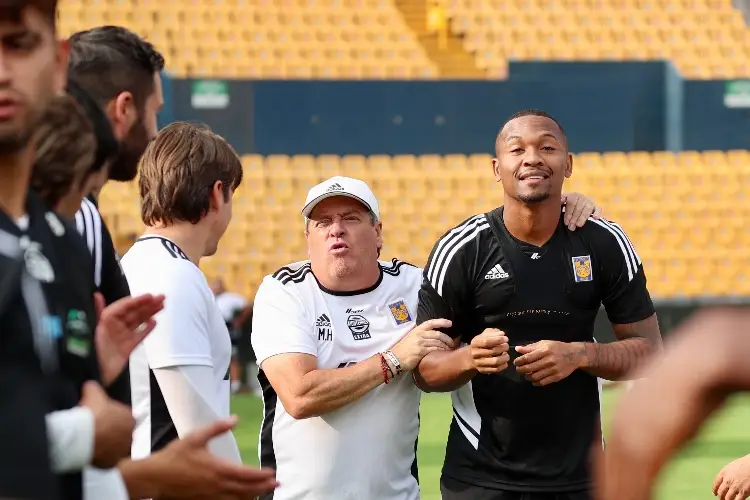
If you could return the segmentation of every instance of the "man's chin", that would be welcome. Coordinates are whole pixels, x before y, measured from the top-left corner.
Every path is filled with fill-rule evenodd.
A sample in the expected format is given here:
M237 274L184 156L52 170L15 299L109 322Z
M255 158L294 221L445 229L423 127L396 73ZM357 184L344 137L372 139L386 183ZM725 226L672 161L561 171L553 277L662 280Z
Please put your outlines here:
M16 131L4 130L0 126L0 156L5 156L17 154L29 145L31 134L25 133L21 131Z
M534 192L528 193L519 194L518 199L522 202L531 205L540 203L544 201L550 197L549 192Z

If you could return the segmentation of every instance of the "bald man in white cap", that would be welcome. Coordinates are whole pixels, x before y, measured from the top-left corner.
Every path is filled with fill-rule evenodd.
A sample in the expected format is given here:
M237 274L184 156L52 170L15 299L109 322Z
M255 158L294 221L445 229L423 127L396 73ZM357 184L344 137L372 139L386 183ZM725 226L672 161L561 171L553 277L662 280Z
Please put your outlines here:
M310 259L286 265L264 279L255 297L252 344L260 367L259 378L263 390L265 414L261 430L259 456L262 465L275 468L280 485L273 493L273 500L348 498L390 500L415 500L419 498L416 459L420 392L414 384L410 373L425 355L436 350L453 348L451 339L437 330L451 325L446 319L433 319L415 327L415 322L422 269L396 259L389 262L378 260L383 242L378 200L367 184L360 180L337 176L311 188L302 210Z

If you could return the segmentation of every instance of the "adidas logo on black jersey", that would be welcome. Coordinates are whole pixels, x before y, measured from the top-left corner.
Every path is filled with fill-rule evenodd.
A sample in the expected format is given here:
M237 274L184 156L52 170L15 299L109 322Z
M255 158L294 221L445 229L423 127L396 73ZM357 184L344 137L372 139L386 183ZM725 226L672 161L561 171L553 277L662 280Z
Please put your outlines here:
M327 188L326 192L343 191L344 191L344 188L339 184L337 183L335 183L333 184Z
M316 321L315 325L317 330L318 336L318 340L327 341L332 341L332 334L331 323L330 319L326 314L322 314Z
M489 280L509 278L509 274L503 270L503 268L497 263L490 271L489 273L485 275L485 279Z

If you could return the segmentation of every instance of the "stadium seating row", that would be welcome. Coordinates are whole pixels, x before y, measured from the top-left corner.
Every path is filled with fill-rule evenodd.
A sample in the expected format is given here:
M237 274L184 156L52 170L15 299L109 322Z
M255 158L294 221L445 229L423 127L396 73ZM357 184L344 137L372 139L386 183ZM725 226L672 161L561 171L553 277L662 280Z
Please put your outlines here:
M64 0L61 5L59 28L64 35L100 24L118 24L126 26L146 37L168 56L168 70L176 76L213 76L247 78L363 78L435 79L438 71L392 2L381 0L324 0L229 2L115 2L80 0Z
M205 76L259 78L365 78L436 79L439 71L405 21L394 0L213 0L185 2L158 2L154 0L62 0L60 12L60 31L65 34L102 24L123 24L154 42L168 57L168 69L177 76ZM489 78L505 78L508 60L672 60L684 76L691 78L729 78L750 76L750 33L740 13L729 0L446 0L452 32L463 39L464 49L474 55L477 67Z
M618 0L598 5L575 3L563 5L553 0L452 0L449 7L452 31L464 37L464 49L475 54L477 66L498 77L507 72L507 60L643 60L666 59L673 61L681 74L689 78L723 77L732 78L750 74L750 55L745 51L750 33L739 10L735 9L729 1L691 2Z
M487 211L503 203L502 189L493 181L489 155L361 156L274 156L244 155L245 180L234 196L234 218L218 252L202 264L209 276L222 275L234 289L252 296L262 277L287 262L306 258L301 205L310 186L338 173L366 179L380 199L385 235L384 258L396 257L422 266L432 245L443 232L472 214ZM657 298L704 295L750 294L750 225L750 151L669 152L583 153L574 157L574 173L565 190L584 192L605 207L605 215L625 228L643 260L649 279L649 288ZM134 183L109 183L104 189L100 206L123 252L129 239L144 230L139 215L137 187Z

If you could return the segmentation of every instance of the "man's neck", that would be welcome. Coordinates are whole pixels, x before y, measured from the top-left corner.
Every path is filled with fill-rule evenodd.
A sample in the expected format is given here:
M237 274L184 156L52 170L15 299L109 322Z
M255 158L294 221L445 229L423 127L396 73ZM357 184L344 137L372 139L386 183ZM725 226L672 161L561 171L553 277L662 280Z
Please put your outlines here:
M310 266L317 280L326 288L335 292L354 292L367 289L375 285L380 278L381 270L377 261L374 266L369 265L360 272L356 272L344 277L335 277L330 275L327 271L324 265L319 268L314 265Z
M533 204L529 204L507 197L504 203L503 220L506 227L512 236L521 241L540 247L549 241L557 228L561 214L560 195L556 199L553 194L545 200Z
M167 227L148 227L145 232L146 235L154 235L163 237L171 241L179 247L194 264L199 265L200 260L204 255L207 243L200 226L187 223L178 223Z
M11 219L16 220L20 219L26 212L26 203L30 181L34 149L30 147L14 155L0 156L0 210L6 213Z

